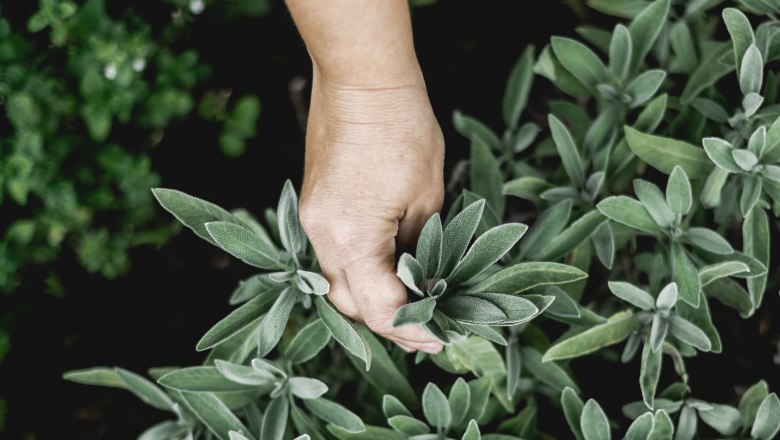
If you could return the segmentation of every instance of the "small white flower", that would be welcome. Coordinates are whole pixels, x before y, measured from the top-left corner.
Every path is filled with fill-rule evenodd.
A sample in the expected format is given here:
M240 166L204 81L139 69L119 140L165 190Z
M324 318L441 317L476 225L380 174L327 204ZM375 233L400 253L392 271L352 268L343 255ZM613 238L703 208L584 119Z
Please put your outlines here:
M191 0L189 4L190 11L194 14L200 14L205 8L205 2L202 0Z
M141 58L136 58L132 63L132 67L135 72L140 72L144 70L146 63L145 59Z
M118 72L116 66L112 63L107 65L106 65L104 69L104 75L107 79L112 80L116 78Z

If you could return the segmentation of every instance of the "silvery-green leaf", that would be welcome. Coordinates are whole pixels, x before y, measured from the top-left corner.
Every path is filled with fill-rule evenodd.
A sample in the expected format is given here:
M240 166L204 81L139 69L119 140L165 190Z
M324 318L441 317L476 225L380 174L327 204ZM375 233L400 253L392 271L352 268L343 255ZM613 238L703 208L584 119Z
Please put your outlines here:
M722 124L727 122L729 116L725 109L719 104L711 99L699 97L692 100L690 104L703 115L709 119Z
M527 226L519 223L506 223L490 229L478 237L464 257L456 266L447 279L448 285L457 285L466 282L482 272L490 266L495 263L517 243L528 228Z
M543 357L542 362L579 357L596 351L604 347L618 343L627 338L636 327L637 324L630 310L617 313L610 317L606 323L594 326L580 333L565 339L555 344L547 350Z
M346 430L355 433L365 431L366 427L360 418L351 411L339 404L324 398L320 397L321 398L304 400L304 405L315 415L326 421Z
M215 362L216 369L228 379L237 383L252 386L269 385L277 380L274 375L266 371L258 370L250 366L235 364L218 358Z
M580 191L576 188L567 186L565 187L554 187L546 190L542 192L539 196L541 199L552 203L556 203L568 200L575 201L580 199Z
M649 343L645 343L642 353L640 375L640 386L644 402L648 409L653 409L657 385L660 375L663 360L662 356L663 354L661 350L653 349Z
M251 386L246 385L235 382L225 377L216 367L204 366L190 367L172 371L159 378L158 383L168 388L180 391L203 392L220 392L243 391L251 389Z
M519 383L521 379L522 365L522 360L520 351L518 345L517 338L511 338L505 350L505 360L507 368L506 390L507 398L512 401L518 388Z
M302 377L291 377L289 380L290 390L294 395L301 399L315 399L320 397L328 391L328 386L320 380L312 378Z
M647 104L637 117L633 127L640 131L649 132L656 130L664 118L666 112L668 101L668 95L664 93L655 98ZM621 145L625 146L627 145L621 141Z
M378 393L394 395L408 406L417 406L417 396L410 384L405 373L401 371L377 337L365 327L361 325L358 328L371 354L371 368L367 372L362 368L363 361L356 356L349 354L349 360L367 383L371 385Z
M549 242L535 257L537 260L556 260L566 255L575 249L579 245L592 235L596 228L606 220L604 216L597 210L593 209L576 220L556 237Z
M485 325L462 323L461 321L460 325L473 334L480 336L496 344L506 346L507 342L502 333L502 332L489 326Z
M605 216L612 220L638 230L652 234L660 232L659 226L650 215L644 206L637 200L624 196L611 196L601 201L597 206L598 210Z
M383 396L383 400L382 407L385 417L390 418L398 415L402 415L411 417L412 413L394 396L387 394Z
M671 440L674 433L674 426L666 410L662 409L655 412L652 430L647 437L647 440ZM656 402L656 406L658 406L658 402Z
M742 228L744 252L747 255L756 259L766 267L769 267L771 250L770 243L770 233L769 220L765 211L760 209L752 209L743 222ZM747 284L750 295L754 308L758 308L761 304L766 288L768 277L768 272L757 277L748 279Z
M301 270L297 270L296 272L298 276L297 283L298 288L305 293L320 295L324 295L329 292L330 286L327 280L322 275L312 272Z
M240 225L225 221L218 221L205 223L205 229L215 243L221 248L232 255L250 265L265 269L280 269L285 267L277 250L266 241L256 235L248 229Z
M609 67L613 74L619 78L624 79L628 72L632 57L632 43L630 34L627 28L621 24L616 25L612 34L609 49Z
M764 102L764 97L756 93L749 93L743 98L742 102L742 106L746 117L750 117L754 115Z
M321 319L330 331L334 339L348 351L362 360L365 364L367 371L371 366L371 353L366 342L356 329L353 324L344 317L337 311L322 297L317 297L315 301L318 313Z
M579 393L579 389L572 377L561 366L554 362L542 363L542 353L531 347L523 347L522 354L523 365L531 374L542 382L559 390L571 389Z
M626 440L646 440L653 427L653 416L651 412L646 412L634 420L629 427L624 438Z
M522 125L518 128L512 142L512 151L515 153L519 153L525 151L533 143L541 129L537 124L528 122ZM503 190L504 194L507 194L506 190L507 186L505 185Z
M745 176L743 180L743 185L742 194L740 200L740 207L743 217L746 217L757 203L762 193L762 181L760 178L752 176Z
M76 383L88 385L110 387L126 389L127 385L119 376L115 368L101 367L95 367L86 369L69 371L63 374L63 379Z
M239 284L230 296L229 303L231 305L237 305L248 301L271 290L281 290L278 284L272 280L265 274L261 275L256 275L239 282Z
M294 364L299 364L307 361L311 359L315 356L327 345L331 338L331 332L321 319L316 319L297 332L295 336L284 351L284 357Z
M574 436L578 440L582 440L583 438L582 430L580 424L581 413L583 412L584 404L575 391L571 387L566 387L561 394L561 405L563 409L566 420Z
M167 394L153 383L147 379L133 372L120 368L115 369L117 376L126 384L126 389L134 394L145 403L156 408L166 411L172 411L175 404Z
M611 433L608 419L598 403L594 399L589 399L584 406L580 418L580 426L585 440L611 440Z
M771 393L762 401L756 414L755 421L751 430L751 437L762 440L769 440L775 437L780 431L780 401L776 393Z
M695 246L714 253L727 255L732 253L734 251L728 241L715 231L701 227L692 227L685 231L683 237L689 243Z
M263 440L283 440L288 419L289 411L289 404L286 397L281 396L273 399L267 407L263 420L262 429L259 437Z
M689 304L694 307L698 307L700 300L701 283L699 278L698 271L689 258L682 247L679 243L673 243L671 246L670 258L672 267L672 277L677 286L679 299Z
M592 89L598 84L604 82L608 77L608 73L606 68L603 63L593 51L578 41L569 38L559 37L552 37L551 42L552 49L557 59L564 68L579 81Z
M468 289L467 293L482 292L520 293L538 286L553 284L563 284L573 282L587 277L587 274L574 267L558 263L540 262L527 262L504 268Z
M750 93L759 93L763 82L763 60L760 50L752 43L746 51L741 61L739 75L739 82L742 93L746 95Z
M653 219L655 223L662 227L669 227L673 226L676 220L675 214L669 206L664 195L658 186L650 182L640 179L634 179L633 185L636 196Z
M670 208L674 213L682 216L688 214L692 205L692 189L688 178L684 170L677 165L673 170L669 177L666 190L666 198Z
M681 317L676 315L671 315L669 318L669 330L672 335L684 342L702 351L711 351L712 345L708 337L703 331L693 324Z
M480 440L482 439L480 431L478 425L476 421L472 419L469 423L466 430L462 436L461 440Z
M651 3L634 18L629 26L629 30L633 46L631 65L631 71L635 71L641 64L655 43L665 24L670 6L670 0L657 0Z
M172 438L179 438L187 433L187 428L181 423L174 421L165 421L154 425L146 429L138 436L138 440L168 440Z
M742 12L734 8L727 8L722 11L722 16L731 37L735 60L735 64L737 67L738 73L744 56L750 46L754 44L755 40L752 28L748 19Z
M763 177L777 184L780 184L780 166L774 165L765 165L761 173Z
M742 173L743 171L741 167L735 162L732 152L735 151L732 145L726 141L718 138L709 137L703 139L702 142L705 151L710 159L720 168L731 173Z
M487 325L496 325L508 319L507 314L499 307L486 299L470 295L463 294L452 297L441 303L439 310L450 318L463 323ZM535 312L536 308L529 302L529 308L532 307Z
M659 69L653 69L642 73L633 80L626 88L626 92L632 98L631 103L631 107L638 107L646 102L655 95L666 77L666 72Z
M678 422L674 440L693 440L697 429L697 418L696 411L691 407L686 405L682 408Z
M271 307L261 319L258 324L258 356L264 356L270 352L278 343L281 338L294 305L297 301L298 293L289 288L281 292L279 296Z
M397 275L404 285L420 296L424 295L418 286L420 284L425 280L425 274L423 269L419 262L413 257L407 253L403 253L399 259L397 269Z
M615 244L612 230L609 222L603 222L594 232L591 238L597 256L601 262L606 268L611 269L613 265L615 253Z
M406 436L415 436L429 433L430 429L427 424L409 415L397 415L388 418L388 423L392 428Z
M284 185L279 201L277 211L280 240L285 249L294 255L302 251L305 245L304 235L299 221L298 212L298 199L295 190L291 181L287 180Z
M504 122L509 130L514 130L517 126L521 114L527 104L528 98L534 75L532 71L535 57L533 45L527 47L513 68L508 79L502 105L502 113Z
M253 368L259 371L269 373L273 375L276 375L282 378L287 378L287 373L273 362L259 357L257 357L252 359L251 364Z
M492 375L487 375L470 381L468 383L470 391L470 398L468 410L465 419L470 420L478 420L483 416L490 397L491 384L493 380Z
M426 223L421 232L417 244L416 253L416 257L425 274L426 279L434 278L438 271L442 256L442 237L443 231L439 213L435 213Z
M499 218L503 216L505 202L503 194L503 177L500 168L496 159L487 146L481 140L473 139L471 144L470 183L470 190L478 196L485 199L487 206L493 209Z
M702 421L714 429L719 433L726 436L731 436L739 429L740 423L740 412L735 408L727 405L715 404L711 404L712 409L708 410L700 410L698 413Z
M748 150L752 153L759 158L763 156L767 146L767 131L765 126L761 126L753 132L750 137L748 143Z
M580 318L582 315L580 308L576 302L562 289L553 285L547 285L534 289L534 292L543 295L554 297L554 301L545 311L546 314L562 318Z
M450 221L445 228L443 234L441 264L439 270L439 274L445 279L458 263L466 250L472 237L480 222L485 205L485 200L479 200L467 206Z
M447 283L444 279L440 279L429 291L429 295L434 298L439 296L445 292L447 288Z
M405 440L406 436L388 428L366 425L365 431L358 433L353 433L333 425L327 425L326 428L329 433L339 440Z
M653 297L645 291L627 282L610 282L608 284L609 290L617 297L645 311L652 311L655 307L655 302Z
M590 175L587 180L585 184L585 190L593 199L597 198L600 192L604 182L605 178L605 173L601 170Z
M681 20L674 23L669 30L669 42L676 56L676 60L682 64L684 71L689 74L695 70L698 65L699 59L691 30L685 20Z
M713 166L703 149L679 140L644 133L625 125L624 130L627 142L632 152L646 163L662 172L669 174L676 166L680 166L691 180L704 177L711 171Z
M151 190L162 207L172 214L183 224L195 232L196 235L216 245L207 231L205 227L205 223L216 221L223 221L238 224L243 224L239 219L220 207L204 200L191 196L176 190L161 188L156 188Z
M700 193L699 199L705 208L718 208L721 204L723 190L729 178L729 172L719 167L715 167L708 176Z
M684 302L678 302L675 308L677 315L692 323L706 334L710 342L712 347L710 351L714 353L719 353L722 348L720 337L714 325L713 325L708 303L707 298L702 295L702 299L699 306L695 308Z
M539 200L539 195L545 190L550 188L551 184L537 177L522 177L517 179L506 182L503 187L503 194L517 197L533 201Z
M448 402L452 418L451 426L456 426L460 424L464 421L469 408L470 400L470 389L467 383L460 376L454 383L450 391L448 398Z
M243 424L223 402L216 396L212 393L179 393L187 406L206 427L220 440L230 440L229 435L229 431L237 431L246 433L250 432Z
M393 326L402 326L408 324L421 324L430 321L433 316L433 312L436 305L436 300L430 296L421 300L406 304L398 309L395 314L393 322Z
M308 434L304 434L295 438L294 440L311 440L311 438Z
M629 337L627 341L623 351L621 355L621 362L625 364L631 361L635 356L637 352L641 342L638 332L633 332Z
M759 408L763 401L769 395L768 384L763 379L746 390L742 396L739 403L738 409L741 415L741 426L746 427L753 425Z
M659 352L667 334L669 325L667 318L656 313L652 321L649 337L649 344L654 352Z
M737 261L724 261L726 262L717 263L702 267L699 271L699 277L703 288L717 280L739 274L749 272L749 267L744 263Z
M724 58L729 56L731 52L731 48L729 42L722 42L712 46L708 53L702 54L702 59L698 66L692 73L680 97L680 101L684 106L689 103L701 93L710 87L721 78L734 70L734 65L729 63L720 63Z
M453 124L457 131L462 135L473 141L476 139L495 150L500 150L502 145L501 141L497 135L488 127L483 123L473 117L463 114L460 110L453 111Z
M755 154L748 150L740 149L735 149L731 151L731 153L735 163L744 171L751 172L755 167L758 163L758 158Z
M585 171L584 166L576 145L571 135L568 130L562 122L551 113L548 117L548 122L556 147L564 168L574 184L578 187L582 187L585 182Z
M526 255L531 258L535 258L560 232L566 225L570 217L572 204L572 200L565 200L554 205L541 213L525 235L519 246L521 255Z
M428 383L423 392L422 399L423 411L429 424L438 428L448 428L452 420L452 416L447 398L441 390L434 383Z

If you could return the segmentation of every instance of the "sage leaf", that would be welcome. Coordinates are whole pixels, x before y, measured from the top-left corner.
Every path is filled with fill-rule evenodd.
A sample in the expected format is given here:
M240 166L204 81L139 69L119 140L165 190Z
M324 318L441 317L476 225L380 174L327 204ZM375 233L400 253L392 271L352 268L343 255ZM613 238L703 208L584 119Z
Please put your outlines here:
M584 440L611 440L611 434L608 420L605 414L597 402L590 398L585 404L582 411L580 419L580 423Z
M679 216L683 216L688 214L692 206L692 189L685 171L676 165L669 177L666 190L666 196L667 202L672 211Z
M620 24L615 26L612 34L609 47L609 65L610 69L614 75L621 79L625 79L629 70L632 58L632 40L628 28Z
M460 440L481 440L481 434L478 425L476 421L472 419L469 423L466 430Z
M397 327L408 324L421 324L430 321L433 317L433 312L436 305L436 299L429 297L418 301L409 303L403 306L396 311L392 325Z
M564 68L575 78L580 82L593 90L597 84L604 82L608 77L608 73L606 67L596 54L586 46L579 42L570 38L558 37L551 37L551 47L557 59Z
M692 407L685 405L682 409L680 414L676 431L675 440L693 440L697 429L697 417L696 412Z
M371 356L371 368L367 371L362 367L364 362L357 356L350 354L349 359L355 368L368 383L381 393L395 396L408 406L418 407L417 396L407 378L406 374L402 373L377 337L364 326L359 326L360 335L366 343Z
M730 244L718 233L709 229L701 227L692 227L685 231L683 236L686 241L695 246L706 250L713 253L726 255L730 254L734 251Z
M637 200L624 196L611 196L601 201L597 206L598 210L605 216L610 219L617 222L638 230L652 234L656 234L660 232L660 228L642 204Z
M653 425L649 435L647 436L647 440L667 440L673 437L674 431L674 427L670 418L666 410L662 409L656 411L654 416Z
M582 216L574 222L546 245L539 253L534 256L537 260L557 260L570 253L579 245L590 237L594 232L606 219L597 209L593 209Z
M673 282L668 284L661 290L656 299L655 306L658 309L667 311L672 309L675 305L677 301L679 291L676 283Z
M752 93L759 93L763 82L763 70L764 64L761 53L755 44L751 44L746 51L741 61L739 73L739 82L741 91L745 95Z
M478 237L464 257L456 266L446 281L451 285L457 285L466 282L482 272L496 262L516 244L527 230L528 226L518 223L507 223L490 229Z
M288 288L282 292L268 311L260 320L258 324L258 356L262 357L269 353L278 343L281 338L294 305L297 301L298 292Z
M417 294L423 297L423 293L418 286L420 284L425 280L425 275L424 270L420 264L415 258L405 252L398 260L397 274L398 278L402 281L405 286Z
M322 275L312 272L301 270L297 270L297 287L303 292L309 294L324 295L328 293L330 289L330 284Z
M561 394L561 405L563 409L566 420L572 432L577 440L581 440L584 438L580 424L580 419L584 408L584 404L575 390L567 386Z
M674 139L642 133L626 125L624 129L627 142L632 152L649 165L669 175L676 166L680 166L691 180L704 177L711 171L713 166L704 150L688 143Z
M220 440L230 440L229 431L235 431L247 433L250 431L243 424L223 402L212 393L181 393L180 395L188 407L197 418Z
M722 435L729 436L733 435L739 428L740 418L740 414L737 409L727 405L717 404L711 404L712 409L706 410L699 410L698 414L702 421L714 429Z
M649 345L652 347L653 351L659 351L665 339L668 332L668 319L660 314L656 314L653 318L651 325L651 328L649 336Z
M498 325L508 319L507 315L500 307L489 300L477 296L462 294L450 298L442 303L439 309L443 313L450 318L463 323L486 325ZM522 300L526 302L529 309L529 313L537 313L538 311L534 305L526 300Z
M556 147L564 168L569 176L576 186L581 188L585 183L585 172L584 165L573 139L568 130L558 118L551 114L548 117L548 122Z
M672 277L678 288L679 298L694 307L698 307L700 300L701 283L699 278L698 271L688 257L682 247L679 243L673 243L671 247L670 259L672 266Z
M262 317L271 306L277 298L271 291L257 296L232 312L212 327L201 339L196 346L196 351L202 351L210 349L223 342L240 332Z
M235 382L224 376L216 367L208 366L198 366L185 368L172 371L158 379L158 383L170 389L179 391L200 392L225 392L244 391L252 388L250 386Z
M656 0L650 4L636 16L629 26L629 30L633 46L631 62L631 71L636 70L640 65L655 43L665 23L670 7L670 0Z
M301 399L315 399L320 397L328 391L327 385L318 379L303 377L291 377L289 380L290 390L295 396Z
M767 440L774 438L780 431L780 401L776 393L771 393L763 399L756 414L755 421L751 430L751 436L756 439Z
M452 420L452 416L447 398L441 390L434 383L428 383L423 392L422 399L423 411L427 420L430 425L435 426L440 429L445 429L449 427Z
M565 200L554 205L540 214L534 223L528 230L519 246L521 255L527 255L531 258L535 258L542 249L564 229L570 217L572 204L572 200Z
M63 379L76 383L90 385L126 389L128 384L120 377L114 368L102 367L94 367L87 369L69 371L63 374Z
M406 440L405 436L391 429L367 425L365 431L358 433L353 433L333 425L327 425L326 429L339 440Z
M523 347L522 352L522 358L524 367L540 381L559 390L570 389L579 393L579 388L569 374L561 366L554 362L549 362L543 363L541 353L532 347Z
M365 364L365 369L369 370L371 363L371 353L367 343L354 327L354 325L345 318L337 311L322 297L316 297L315 302L319 316L322 321L330 331L334 339L348 351L362 360Z
M631 332L635 330L637 324L631 311L623 311L612 315L606 323L597 325L557 343L548 349L543 357L542 362L546 362L577 357L585 355L596 351L604 347L618 343L627 338Z
M291 181L287 180L284 185L278 204L277 211L280 240L285 249L294 256L298 253L302 251L305 245L304 234L299 221L298 212L298 199L295 190Z
M666 72L658 69L653 69L642 73L629 83L626 89L626 93L632 98L631 103L631 107L638 107L645 103L655 95L666 77Z
M178 220L187 227L191 229L197 235L215 245L217 245L206 230L205 224L209 222L219 221L223 221L241 225L242 223L239 219L220 207L204 200L188 195L180 191L162 188L156 188L151 191L162 207L172 214Z
M498 218L502 217L504 212L505 202L503 194L503 179L501 171L497 161L495 157L485 143L478 139L473 139L471 143L470 190L478 196L485 199L488 207L492 208Z
M467 293L482 292L520 293L542 285L571 283L587 277L586 273L574 267L558 263L538 262L527 262L507 267L495 273L468 289Z
M397 415L388 418L388 424L394 429L407 436L414 436L426 434L430 432L429 426L425 423L411 416L401 415Z
M755 39L752 28L748 19L742 12L734 8L725 8L722 13L722 17L724 21L732 40L735 63L739 74L740 66L745 54L750 46L755 43Z
M743 243L743 249L745 254L756 259L763 265L768 268L770 264L770 233L769 220L765 211L760 209L752 209L744 219L742 227ZM768 272L757 277L749 278L747 282L748 289L754 308L758 308L762 302L768 279Z
M470 388L463 378L459 377L454 383L450 391L448 398L448 402L452 418L451 425L454 426L460 425L464 421L469 408L470 398Z
M753 171L758 163L758 157L752 152L748 150L740 149L735 149L731 151L732 157L737 165L744 171L749 172Z
M509 130L515 130L522 112L526 107L534 75L532 71L535 56L533 46L528 46L524 51L512 70L508 79L502 103L502 114L504 122Z
M710 340L704 332L693 324L683 318L676 315L671 315L669 318L669 330L675 337L688 344L702 351L710 351L712 347Z
M250 265L265 269L282 269L286 266L280 261L280 256L277 250L264 240L243 226L228 222L220 221L206 223L205 227L214 242L221 248L233 256Z
M327 345L331 338L331 332L321 319L316 319L299 330L288 346L284 351L284 357L294 364L298 364L303 363L313 358Z
M385 394L383 397L382 409L385 416L388 419L394 416L401 415L412 417L412 413L405 407L403 403L394 396L393 395Z
M635 179L633 183L634 190L639 200L646 210L654 220L656 224L662 227L669 227L673 226L676 220L675 214L670 208L665 196L661 191L659 187L652 183L641 179Z
M425 224L420 234L418 241L415 255L425 274L426 279L434 278L438 272L442 257L442 237L443 231L439 213L435 213Z
M327 422L331 423L349 432L355 433L365 431L366 428L362 420L352 412L343 406L330 400L320 397L321 398L304 400L304 405L308 409L315 415Z
M288 419L289 411L289 403L285 397L280 396L276 398L272 399L266 410L263 420L262 429L259 437L263 440L283 440Z
M636 287L629 283L623 282L610 282L608 284L609 290L617 297L645 311L652 311L655 307L655 302L653 297L645 291Z
M604 222L595 230L591 238L598 258L606 268L611 269L614 263L615 249L615 244L612 229L609 222Z
M472 141L478 140L495 150L500 150L502 145L501 141L493 131L483 123L472 117L464 114L457 109L453 114L453 125L460 134Z
M753 426L759 408L763 401L769 395L768 385L763 379L746 390L740 400L738 408L741 416L741 427Z
M662 350L653 349L649 343L645 343L642 353L640 375L640 384L643 400L648 409L653 409L657 385L660 375L662 364Z
M470 241L480 222L485 205L485 200L479 200L467 206L450 221L445 228L443 234L441 264L439 270L439 274L445 278L450 274L462 257Z
M646 440L653 427L653 417L652 413L646 412L634 420L629 427L624 438L626 440Z
M256 369L250 366L236 364L220 359L215 359L215 365L219 372L228 379L237 383L245 385L254 386L270 385L276 381L276 377L272 374L266 371Z
M762 180L759 178L751 176L746 176L743 181L744 184L740 201L740 207L743 217L746 217L756 205L762 193Z
M156 408L166 411L174 411L174 402L166 393L149 380L133 372L120 368L115 369L117 375L125 384L127 389L134 394L145 403Z

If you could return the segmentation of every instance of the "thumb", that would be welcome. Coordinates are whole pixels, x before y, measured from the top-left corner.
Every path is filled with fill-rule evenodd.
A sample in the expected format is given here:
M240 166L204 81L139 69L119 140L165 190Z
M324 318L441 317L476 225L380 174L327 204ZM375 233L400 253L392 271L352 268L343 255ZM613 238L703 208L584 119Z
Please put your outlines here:
M365 258L345 270L352 296L363 320L370 329L380 335L410 347L430 352L437 352L441 350L443 344L433 338L418 325L407 325L393 328L393 320L395 313L399 308L408 303L406 288L397 277L394 270L394 256L390 254L386 256L378 256Z

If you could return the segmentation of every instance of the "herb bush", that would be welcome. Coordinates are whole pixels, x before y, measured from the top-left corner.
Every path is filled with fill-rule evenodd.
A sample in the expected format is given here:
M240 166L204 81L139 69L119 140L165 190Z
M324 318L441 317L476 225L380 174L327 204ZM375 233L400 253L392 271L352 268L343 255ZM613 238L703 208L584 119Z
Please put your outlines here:
M202 366L150 369L153 382L125 369L101 367L65 373L69 381L127 389L152 406L172 413L175 419L150 427L139 438L300 439L510 439L551 438L537 421L540 400L549 400L570 427L570 439L600 440L622 435L627 439L774 438L780 429L780 400L761 379L730 403L703 402L690 385L686 361L701 352L720 353L724 348L710 313L710 301L719 301L747 320L757 312L768 289L778 281L770 275L771 236L780 210L780 119L777 103L777 76L766 67L780 56L780 27L774 14L780 7L777 0L743 0L729 7L716 0L671 4L670 0L589 1L591 8L628 20L609 31L586 26L578 31L589 44L557 36L536 56L532 47L526 50L511 73L502 108L506 128L501 136L474 118L456 112L453 124L472 141L468 172L457 175L450 186L459 192L444 220L435 214L424 227L414 256L405 253L398 261L398 275L410 291L410 303L397 311L395 325L420 325L447 346L437 355L417 354L412 365L405 354L339 314L326 298L328 287L298 221L296 193L287 181L276 210L266 209L263 224L243 210L230 211L174 190L158 189L153 192L162 206L203 239L264 272L242 281L229 300L238 307L205 334L195 348L208 353ZM641 357L635 401L623 405L623 415L606 413L580 390L569 360L598 352L622 363ZM546 78L570 98L549 101L548 138L538 122L521 122L535 74ZM431 365L441 370L441 376L418 394L406 377ZM672 364L669 387L658 389L663 362ZM530 217L531 227L503 220ZM718 40L724 27L731 41Z

